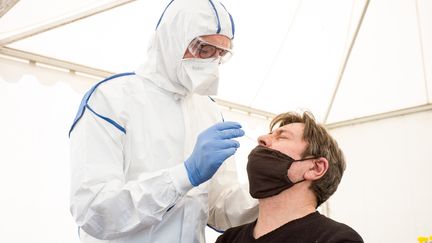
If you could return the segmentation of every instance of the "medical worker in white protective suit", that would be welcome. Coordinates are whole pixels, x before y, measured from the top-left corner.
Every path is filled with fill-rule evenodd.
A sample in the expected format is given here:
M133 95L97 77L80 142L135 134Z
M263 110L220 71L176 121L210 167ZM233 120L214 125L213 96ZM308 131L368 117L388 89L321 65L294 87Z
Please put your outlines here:
M221 230L253 221L257 216L256 202L238 184L234 161L229 157L234 154L240 144L232 138L241 137L244 133L237 122L222 122L222 117L215 103L207 96L216 94L218 83L218 66L230 54L231 42L234 36L234 22L223 5L216 1L202 0L173 0L166 8L159 21L148 51L148 56L144 65L136 72L116 75L96 84L84 97L77 115L69 133L71 144L72 179L71 188L71 212L79 228L81 242L173 243L180 242L188 243L205 242L205 225Z

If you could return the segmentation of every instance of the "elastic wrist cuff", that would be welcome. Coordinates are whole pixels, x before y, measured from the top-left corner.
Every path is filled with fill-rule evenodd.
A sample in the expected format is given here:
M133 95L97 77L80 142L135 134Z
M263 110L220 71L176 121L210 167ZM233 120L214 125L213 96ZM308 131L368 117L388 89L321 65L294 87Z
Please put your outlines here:
M179 193L182 195L186 194L189 190L193 188L193 186L190 181L188 177L188 174L185 165L182 163L178 165L169 170L170 175L172 178L174 185Z

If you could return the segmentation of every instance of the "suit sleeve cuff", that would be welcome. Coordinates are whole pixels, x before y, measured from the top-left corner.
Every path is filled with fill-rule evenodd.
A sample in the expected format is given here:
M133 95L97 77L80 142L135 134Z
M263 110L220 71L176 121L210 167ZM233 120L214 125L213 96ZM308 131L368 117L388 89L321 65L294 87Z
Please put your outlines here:
M176 190L182 195L186 194L189 190L193 188L193 186L189 180L185 165L182 163L170 169L169 172Z

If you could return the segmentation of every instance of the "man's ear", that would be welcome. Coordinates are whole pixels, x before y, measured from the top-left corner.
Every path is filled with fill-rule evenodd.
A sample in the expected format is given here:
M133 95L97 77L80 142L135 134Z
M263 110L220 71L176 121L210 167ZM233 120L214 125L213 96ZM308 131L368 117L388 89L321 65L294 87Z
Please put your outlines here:
M319 157L321 158L313 159L312 164L313 162L313 164L305 174L305 179L310 180L317 180L321 178L327 172L329 165L329 163L327 159L323 157Z

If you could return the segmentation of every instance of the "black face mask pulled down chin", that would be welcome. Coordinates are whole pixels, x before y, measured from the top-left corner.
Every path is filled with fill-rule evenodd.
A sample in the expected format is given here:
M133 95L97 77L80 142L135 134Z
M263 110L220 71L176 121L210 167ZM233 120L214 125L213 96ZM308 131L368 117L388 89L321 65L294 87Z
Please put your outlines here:
M251 196L258 199L265 198L276 195L298 183L304 181L304 179L297 182L293 182L289 179L287 174L289 169L293 162L303 161L308 159L296 160L281 152L259 145L250 152L248 157L247 170L249 180L250 192Z

